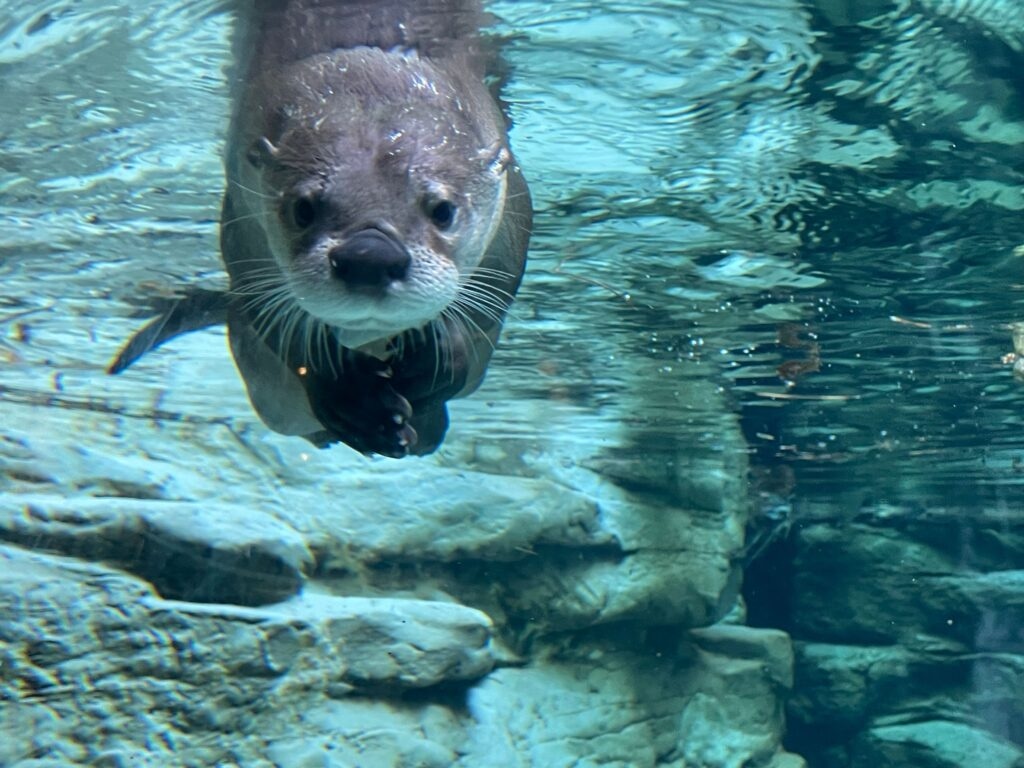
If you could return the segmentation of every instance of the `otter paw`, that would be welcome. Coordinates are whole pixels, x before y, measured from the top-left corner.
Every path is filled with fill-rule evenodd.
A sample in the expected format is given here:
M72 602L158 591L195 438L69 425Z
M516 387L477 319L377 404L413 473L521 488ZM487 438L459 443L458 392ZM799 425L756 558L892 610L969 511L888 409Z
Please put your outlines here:
M377 454L397 458L408 455L417 441L416 431L409 423L413 413L410 403L392 387L387 369L375 369L362 366L358 369L348 368L341 379L311 373L306 379L306 387L311 409L330 436L365 454Z

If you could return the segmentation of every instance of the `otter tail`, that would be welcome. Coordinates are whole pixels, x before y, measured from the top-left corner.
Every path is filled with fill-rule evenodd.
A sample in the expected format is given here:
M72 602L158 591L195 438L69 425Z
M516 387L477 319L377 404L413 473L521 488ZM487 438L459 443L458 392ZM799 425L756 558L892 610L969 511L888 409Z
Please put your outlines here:
M165 310L132 336L107 368L107 374L119 374L144 355L169 340L182 334L226 323L230 301L227 292L195 288L189 288L182 297L175 300Z

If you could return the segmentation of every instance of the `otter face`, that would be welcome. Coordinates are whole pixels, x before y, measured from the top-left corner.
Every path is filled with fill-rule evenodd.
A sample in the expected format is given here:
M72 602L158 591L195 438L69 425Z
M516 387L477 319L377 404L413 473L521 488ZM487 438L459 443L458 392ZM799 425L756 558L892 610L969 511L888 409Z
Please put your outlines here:
M259 194L251 201L265 213L260 219L282 281L296 303L312 316L334 328L345 346L358 346L427 324L451 305L483 257L502 217L510 155L504 144L499 116L486 94L471 92L467 104L467 84L456 85L433 65L412 55L361 48L315 57L297 65L303 72L286 76L280 86L282 96L274 124L248 148L247 159ZM288 83L301 85L289 94Z

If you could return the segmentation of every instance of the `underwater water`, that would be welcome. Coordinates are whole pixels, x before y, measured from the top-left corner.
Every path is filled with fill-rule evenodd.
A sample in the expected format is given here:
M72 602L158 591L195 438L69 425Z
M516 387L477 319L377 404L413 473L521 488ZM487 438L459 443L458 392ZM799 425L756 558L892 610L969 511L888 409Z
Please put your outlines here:
M1024 766L1024 376L1014 372L1024 339L1024 6L1015 0L691 0L488 3L508 70L503 88L514 150L533 194L534 222L527 272L481 390L450 405L452 425L443 447L429 458L381 459L272 434L252 412L220 327L180 337L114 378L104 368L157 304L184 286L225 287L217 242L235 3L218 1L0 0L0 558L0 766L118 765L433 766Z

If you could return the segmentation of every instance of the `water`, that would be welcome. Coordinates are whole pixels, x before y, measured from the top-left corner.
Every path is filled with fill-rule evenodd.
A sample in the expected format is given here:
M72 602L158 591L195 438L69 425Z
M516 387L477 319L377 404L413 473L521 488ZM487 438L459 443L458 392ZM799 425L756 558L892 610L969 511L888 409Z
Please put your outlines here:
M0 400L4 507L19 515L26 498L145 498L268 510L313 540L321 588L345 594L347 579L332 571L329 535L315 534L317 509L353 493L344 472L367 472L369 493L388 503L408 472L477 470L506 481L545 479L587 494L606 510L647 504L664 518L701 508L726 560L748 566L745 593L750 623L789 631L796 646L796 685L788 701L786 747L820 766L958 765L951 743L969 744L985 765L1018 765L1024 750L1024 649L1021 408L1024 383L1013 375L1013 324L1024 321L1024 7L1011 0L833 0L492 3L510 72L505 89L514 149L531 185L536 216L528 272L483 390L452 407L453 429L440 454L409 469L270 435L252 414L218 330L182 338L119 378L102 369L157 298L184 284L224 286L216 245L230 58L231 3L60 1L27 4L0 0L0 280ZM375 593L455 599L490 612L506 642L527 660L587 642L629 648L627 640L588 635L587 622L491 593L504 577L527 591L529 572L496 577L469 556L454 577L418 561L414 543L392 559L393 575L367 577ZM655 757L623 758L600 742L587 740L578 765L739 765L726 756L659 746ZM655 595L647 617L639 607L595 623L611 634L654 625L694 626ZM540 751L523 765L563 765Z

